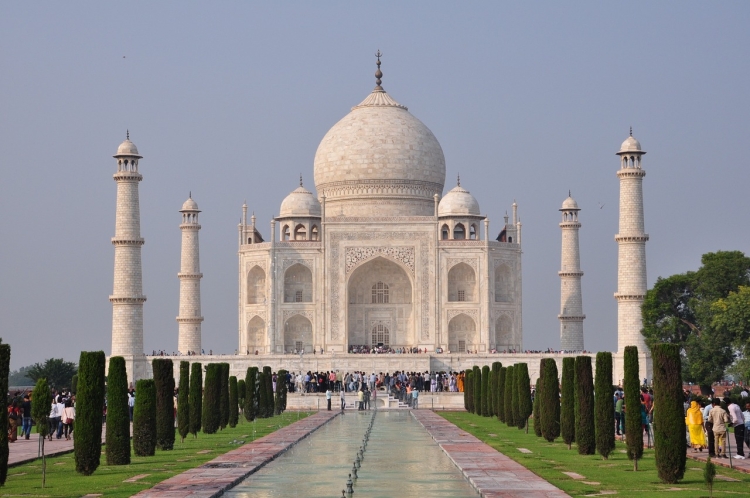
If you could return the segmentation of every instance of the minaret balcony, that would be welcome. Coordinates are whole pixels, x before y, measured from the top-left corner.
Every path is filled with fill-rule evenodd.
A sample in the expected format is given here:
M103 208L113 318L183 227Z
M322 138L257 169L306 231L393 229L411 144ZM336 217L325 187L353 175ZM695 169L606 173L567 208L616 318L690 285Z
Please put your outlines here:
M197 278L199 279L203 277L202 273L181 272L179 273L178 274L178 278L183 279L183 278L187 279L192 278Z
M204 321L204 317L181 317L179 316L175 318L178 323L195 324L199 324Z
M110 302L114 304L141 304L145 303L147 299L145 295L140 296L136 297L130 297L116 296L110 295L109 298Z
M646 172L641 169L630 168L622 169L617 172L617 176L622 179L623 178L642 178L646 176Z
M613 295L617 301L643 301L645 298L645 293L641 294L642 293L620 293L618 292Z
M584 272L579 270L580 271L559 271L558 274L561 277L582 277L584 274Z
M143 238L124 238L114 237L111 239L111 243L116 246L127 246L125 245L137 246L144 245L145 242Z
M564 315L560 314L559 316L558 314L558 319L562 321L581 321L585 319L586 315L583 314L579 315Z
M628 235L624 235L616 234L615 237L615 241L619 243L620 242L646 242L650 239L648 234Z

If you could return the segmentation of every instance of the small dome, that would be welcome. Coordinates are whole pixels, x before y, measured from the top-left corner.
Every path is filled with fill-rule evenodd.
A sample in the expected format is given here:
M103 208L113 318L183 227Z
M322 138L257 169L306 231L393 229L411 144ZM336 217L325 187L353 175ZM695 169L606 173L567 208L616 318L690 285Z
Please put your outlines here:
M481 216L478 202L470 192L458 185L448 192L441 200L438 206L438 216Z
M280 208L280 218L305 217L321 217L321 206L319 202L311 192L301 185L289 194L283 201Z
M190 197L189 199L185 201L182 207L181 212L184 211L199 211L197 203Z
M128 156L134 156L140 158L143 156L140 156L136 145L132 142L128 138L120 144L117 150L117 154L113 157Z
M579 208L577 202L570 196L568 196L563 202L561 210L579 210Z
M636 140L631 134L621 145L620 153L635 152L642 152L641 145L638 140Z

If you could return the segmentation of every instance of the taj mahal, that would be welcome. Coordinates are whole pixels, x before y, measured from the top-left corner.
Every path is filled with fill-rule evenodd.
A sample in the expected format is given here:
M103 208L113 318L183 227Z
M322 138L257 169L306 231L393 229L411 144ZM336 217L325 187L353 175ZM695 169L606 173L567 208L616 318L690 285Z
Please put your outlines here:
M380 57L378 53L375 88L324 135L314 156L314 192L306 187L301 175L298 186L280 203L279 214L267 223L258 223L251 206L243 205L238 232L238 321L236 354L216 361L229 361L233 374L243 375L248 365L269 365L275 368L314 370L354 369L366 358L367 370L461 370L477 364L528 362L532 370L540 362L523 355L522 284L522 229L515 200L508 199L511 215L490 217L458 177L446 186L446 162L440 143L428 127L383 89ZM113 307L112 354L126 357L129 379L150 377L149 358L143 352L143 307L146 300L142 287L140 216L138 192L140 154L129 136L117 150L117 198L114 289L110 299ZM618 292L618 352L632 344L647 352L642 338L639 308L646 291L642 190L641 147L631 134L621 146L621 181ZM203 319L200 306L199 207L191 195L180 211L182 242L177 340L180 355L197 355L194 361L213 361L202 353L201 330ZM578 238L580 208L570 195L562 204L561 308L559 313L562 349L574 354L583 350L583 306ZM380 353L366 356L350 353L363 351Z

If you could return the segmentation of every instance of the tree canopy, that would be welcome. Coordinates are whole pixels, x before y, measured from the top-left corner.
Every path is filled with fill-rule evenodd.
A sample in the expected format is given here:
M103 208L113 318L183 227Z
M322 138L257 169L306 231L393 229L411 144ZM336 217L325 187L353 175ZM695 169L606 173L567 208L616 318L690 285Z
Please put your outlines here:
M24 376L30 379L35 383L41 378L46 378L48 383L51 388L57 388L70 387L72 378L78 371L77 363L64 361L62 358L51 358L42 363L37 363L30 366L25 369Z
M657 343L672 343L680 347L684 380L706 387L723 378L728 367L750 352L750 259L740 251L721 251L702 255L701 267L697 270L658 279L654 287L647 292L642 308L643 324L642 332L650 349Z

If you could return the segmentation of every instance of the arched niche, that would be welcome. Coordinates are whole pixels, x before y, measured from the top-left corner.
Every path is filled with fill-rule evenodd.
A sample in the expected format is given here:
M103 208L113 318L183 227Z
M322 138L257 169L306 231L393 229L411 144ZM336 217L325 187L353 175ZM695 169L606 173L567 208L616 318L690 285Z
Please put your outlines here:
M373 344L373 330L378 324L388 329L389 347L407 347L415 345L414 335L413 284L410 274L401 265L390 259L379 256L363 263L352 272L347 284L347 344L356 346Z
M294 315L284 322L284 349L286 353L299 353L303 351L307 353L312 352L313 347L312 324L309 319L301 315Z
M247 326L246 345L246 352L249 354L255 354L255 352L263 353L265 349L266 337L266 329L265 322L263 319L256 315L250 321Z
M297 241L302 241L307 240L307 233L306 228L303 224L299 224L295 227L294 232L294 240Z
M461 223L457 223L454 227L453 232L453 239L456 240L462 240L466 239L466 230L465 226Z
M496 267L494 273L495 302L513 302L513 285L511 271L508 265L503 263Z
M476 324L474 320L466 314L462 313L450 319L448 326L449 351L454 352L461 353L477 349L477 342Z
M510 316L503 314L497 318L495 325L495 337L496 349L501 350L513 349L513 321Z
M264 304L266 300L266 278L264 270L257 265L248 272L247 279L247 304Z
M475 302L477 297L476 286L476 275L474 269L466 263L459 263L451 268L448 273L448 302Z
M308 267L300 263L296 263L286 270L284 277L284 302L312 302L313 298L313 293L312 272Z

